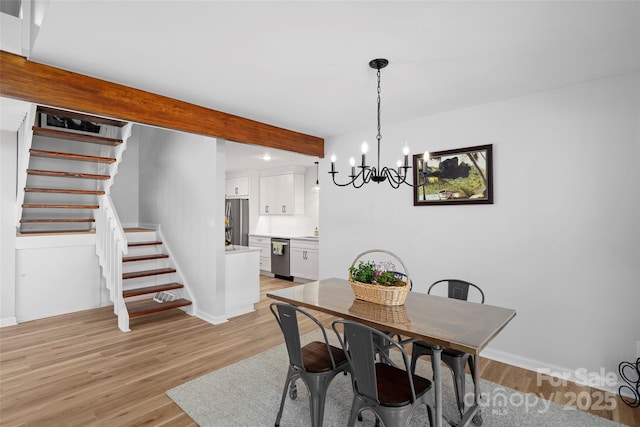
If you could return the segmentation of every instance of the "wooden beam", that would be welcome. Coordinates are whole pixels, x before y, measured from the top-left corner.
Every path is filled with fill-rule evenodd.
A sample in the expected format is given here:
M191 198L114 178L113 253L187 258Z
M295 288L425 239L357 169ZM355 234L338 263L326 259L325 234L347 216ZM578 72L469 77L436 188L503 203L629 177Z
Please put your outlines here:
M148 92L30 61L24 57L0 50L0 96L123 120L233 141L286 150L324 158L324 139L277 127Z

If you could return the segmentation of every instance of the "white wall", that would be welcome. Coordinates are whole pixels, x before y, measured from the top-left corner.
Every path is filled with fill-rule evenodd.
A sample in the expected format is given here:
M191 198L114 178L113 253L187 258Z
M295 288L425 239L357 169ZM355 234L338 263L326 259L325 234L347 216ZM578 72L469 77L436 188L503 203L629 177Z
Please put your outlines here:
M22 21L21 19L5 13L0 13L0 49L4 51L22 55Z
M196 315L214 321L224 314L224 281L220 279L219 269L224 269L224 169L217 166L217 144L215 139L195 135L144 127L140 132L139 167L139 216L141 224L160 224L164 235L167 239L175 256L174 260L183 272L197 302Z
M127 147L124 152L116 174L110 195L115 206L121 223L125 227L130 227L139 225L139 144L140 134L145 127L135 124L132 128L132 133L127 142Z
M95 234L82 234L84 235L21 236L16 241L15 262L16 266L15 287L16 315L17 321L21 322L100 307L109 304L108 295L105 300L101 282L101 273L96 255Z
M404 260L418 289L442 278L460 278L474 282L486 290L486 303L516 309L517 316L484 352L528 368L561 368L616 372L619 361L636 359L636 342L640 340L640 315L636 305L640 299L640 167L640 75L636 73L567 87L391 125L383 123L383 159L393 165L406 139L414 153L486 144L494 144L494 205L413 207L411 188L392 190L388 184L371 184L358 190L323 184L321 194L320 277L347 277L347 266L361 251L379 247L394 251ZM338 167L346 176L348 157L357 154L362 139L376 140L374 127L368 130L326 140L326 157L321 164L321 175L330 169L329 157L333 151L338 157Z
M15 246L16 224L15 214L17 154L17 132L0 131L0 327L15 324L16 320L15 315Z

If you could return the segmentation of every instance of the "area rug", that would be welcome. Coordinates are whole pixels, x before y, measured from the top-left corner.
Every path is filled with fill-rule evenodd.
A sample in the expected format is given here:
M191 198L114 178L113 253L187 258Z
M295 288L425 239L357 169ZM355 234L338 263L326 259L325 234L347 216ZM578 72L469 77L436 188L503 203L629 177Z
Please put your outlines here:
M167 391L167 395L201 427L222 427L273 426L279 406L288 365L288 358L283 344L255 356L206 375ZM516 426L571 427L613 427L622 425L573 408L565 407L532 394L527 394L481 379L481 406L483 426L511 427ZM349 376L337 375L328 390L323 426L339 427L347 425L352 397L352 390ZM307 392L303 382L297 380L298 398L294 400L287 398L280 426L296 427L311 425ZM453 387L448 369L443 368L443 410L445 418L457 421L459 417L453 394ZM413 412L409 426L428 426L426 407L422 406ZM418 364L418 374L431 378L430 362L426 359ZM356 426L373 426L374 420L371 411L364 411L362 422L357 422ZM316 333L303 336L304 343L317 339ZM471 379L467 377L467 390L473 391ZM467 393L468 404L472 402L472 393Z

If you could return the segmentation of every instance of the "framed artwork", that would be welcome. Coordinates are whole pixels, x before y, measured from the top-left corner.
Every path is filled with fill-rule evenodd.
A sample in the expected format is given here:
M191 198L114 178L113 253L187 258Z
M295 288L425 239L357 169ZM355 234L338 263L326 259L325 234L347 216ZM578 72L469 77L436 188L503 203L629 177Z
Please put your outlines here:
M493 204L492 159L492 145L483 145L430 153L429 158L425 161L423 154L413 155L414 187L414 206L452 205L463 204Z

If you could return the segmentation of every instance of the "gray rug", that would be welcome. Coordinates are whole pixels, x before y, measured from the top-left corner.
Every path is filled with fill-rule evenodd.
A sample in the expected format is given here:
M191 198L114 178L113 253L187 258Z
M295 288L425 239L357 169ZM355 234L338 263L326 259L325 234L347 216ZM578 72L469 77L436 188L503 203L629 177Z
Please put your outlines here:
M204 427L222 427L273 426L278 409L288 364L285 346L281 345L248 359L198 378L168 391L167 395L181 407L195 422ZM487 381L481 380L483 426L492 427L534 426L555 427L611 427L622 425L576 409L564 407L532 394L527 394ZM346 426L352 399L352 390L349 377L339 374L333 381L328 392L323 426ZM281 423L282 427L290 426L295 427L310 425L310 415L306 388L300 379L297 383L299 397L295 400L287 399ZM452 390L451 376L447 368L443 368L443 409L445 417L457 421L459 418ZM428 426L425 406L414 410L409 426ZM429 358L418 364L418 374L431 378ZM364 411L363 421L356 426L373 426L373 417L370 411ZM317 334L310 334L302 338L304 342L312 341ZM471 380L467 377L467 391L473 391ZM472 393L467 393L468 404L472 402Z

